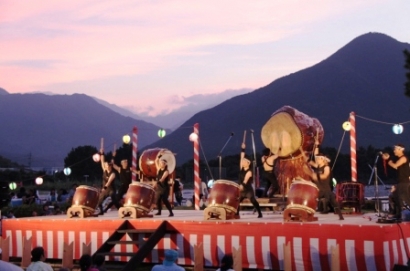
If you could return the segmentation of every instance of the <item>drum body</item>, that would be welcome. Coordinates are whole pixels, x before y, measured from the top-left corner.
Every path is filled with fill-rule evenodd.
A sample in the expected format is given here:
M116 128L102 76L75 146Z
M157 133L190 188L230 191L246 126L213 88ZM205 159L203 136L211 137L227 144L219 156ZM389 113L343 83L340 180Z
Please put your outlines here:
M78 206L89 211L94 212L97 206L99 198L99 190L93 187L82 185L77 187L73 197L72 204L72 206Z
M301 209L311 214L315 213L317 206L317 200L319 192L318 188L313 182L302 180L294 180L291 185L288 194L287 201L287 205L286 209Z
M130 184L124 199L124 206L127 207L134 207L142 210L146 212L150 212L153 208L151 207L154 202L155 196L155 191L152 186L143 183L137 182Z
M239 206L239 186L237 183L227 180L218 180L214 182L214 183L210 192L208 196L208 207L217 207L224 208L229 213L236 213Z
M175 168L176 164L176 162L174 154L170 151L166 149L156 148L154 149L149 149L144 151L141 155L139 161L139 167L142 172L144 176L148 177L155 178L157 174L157 168L155 162L155 161L159 156L162 151L163 153L161 157L167 161L167 167L170 175L171 174L172 174Z
M364 188L363 184L359 183L350 182L346 183L341 183L336 185L336 200L343 206L360 206L364 204Z

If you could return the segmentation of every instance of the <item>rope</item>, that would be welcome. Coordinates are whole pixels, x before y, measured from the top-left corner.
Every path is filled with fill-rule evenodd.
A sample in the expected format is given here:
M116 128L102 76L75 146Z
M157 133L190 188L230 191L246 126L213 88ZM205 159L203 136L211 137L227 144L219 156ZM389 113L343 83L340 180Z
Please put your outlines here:
M355 116L358 117L368 121L384 124L389 125L401 124L405 124L410 123L410 121L401 122L397 123L386 122L373 119L365 117L358 115Z

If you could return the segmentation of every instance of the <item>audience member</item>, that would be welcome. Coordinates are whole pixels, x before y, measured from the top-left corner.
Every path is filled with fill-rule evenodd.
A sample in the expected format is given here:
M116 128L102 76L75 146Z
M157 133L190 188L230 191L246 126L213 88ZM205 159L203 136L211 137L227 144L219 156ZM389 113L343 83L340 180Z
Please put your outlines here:
M52 267L48 264L44 262L46 258L45 257L44 247L35 247L31 252L32 257L31 262L31 264L27 267L26 271L54 271Z
M52 202L50 203L54 203L57 202L57 198L58 196L54 188L53 187L50 191L50 195L48 197L47 201Z
M52 211L49 207L49 204L47 203L46 202L43 206L43 215L47 216L49 215L53 215L53 209Z
M94 267L100 271L107 271L107 270L104 265L105 259L106 258L102 255L98 254L94 256L93 261Z
M178 252L174 250L170 249L169 249L165 251L165 257L163 261L163 264L158 264L153 267L151 271L160 271L164 270L179 271L185 271L185 269L181 267L176 264L176 260L178 259Z
M0 260L0 270L3 271L23 271L23 269L18 266L11 263ZM2 253L1 247L0 250L0 257Z
M221 260L221 263L220 268L215 271L234 271L233 266L233 258L231 254L225 254Z
M98 269L94 268L93 265L91 256L89 254L85 254L83 255L82 255L79 261L80 269L82 271L98 271Z

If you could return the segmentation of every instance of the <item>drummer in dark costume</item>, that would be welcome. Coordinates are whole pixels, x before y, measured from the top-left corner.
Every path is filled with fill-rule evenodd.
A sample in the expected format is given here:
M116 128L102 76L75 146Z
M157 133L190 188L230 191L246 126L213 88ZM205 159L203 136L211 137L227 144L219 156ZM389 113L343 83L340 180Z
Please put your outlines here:
M410 205L410 198L408 194L410 170L409 163L409 159L404 155L405 146L401 144L394 145L394 151L393 149L394 155L399 158L395 162L390 159L390 155L386 153L383 154L382 157L387 163L391 167L397 170L397 179L398 183L397 183L395 191L393 193L393 199L396 207L394 217L400 219L401 217L401 212L406 205Z
M248 198L251 202L258 213L258 218L263 218L262 213L259 204L256 199L255 196L254 190L252 186L253 177L252 175L252 171L250 168L250 160L246 158L245 157L245 148L246 146L243 142L241 146L240 162L240 166L241 168L239 174L239 181L240 187L239 185L240 195L239 202L243 202L243 199ZM239 215L239 205L236 214Z
M156 191L156 199L157 213L154 215L161 215L162 207L162 203L164 203L169 212L169 217L175 216L174 215L172 211L172 208L168 200L168 199L170 192L169 178L170 176L167 166L167 162L165 159L161 158L162 154L159 154L157 159L155 161L157 169L157 175L156 182L154 186L154 187Z
M271 197L278 192L280 191L278 181L276 175L274 171L274 165L276 160L279 156L276 154L271 153L270 149L266 147L263 151L261 159L263 167L263 169L262 176L266 183L266 185L264 195L269 198Z
M336 201L335 196L330 187L329 184L331 176L331 170L329 165L330 159L322 154L315 155L315 161L310 161L309 165L311 165L311 170L309 172L313 181L317 186L319 190L319 200L323 201L323 207L324 209L322 213L327 213L327 205L329 204L333 207L335 212L339 215L339 220L344 220L339 203Z
M113 168L113 164L105 161L104 156L104 152L102 148L100 152L101 157L100 162L101 160L101 165L103 172L103 176L102 187L99 198L98 205L100 209L99 215L103 215L109 209L114 205L118 209L121 207L118 201L117 194L116 196L115 180L116 176L115 172ZM104 210L102 204L102 202L109 196L111 197L111 201Z
M114 151L112 156L113 156L112 162L113 164L113 168L119 173L120 187L117 193L118 201L120 201L124 196L127 192L130 184L131 184L132 180L132 173L139 175L139 171L135 169L134 169L128 165L128 160L126 159L121 160L121 166L116 165L114 161L115 155L116 157L116 152Z

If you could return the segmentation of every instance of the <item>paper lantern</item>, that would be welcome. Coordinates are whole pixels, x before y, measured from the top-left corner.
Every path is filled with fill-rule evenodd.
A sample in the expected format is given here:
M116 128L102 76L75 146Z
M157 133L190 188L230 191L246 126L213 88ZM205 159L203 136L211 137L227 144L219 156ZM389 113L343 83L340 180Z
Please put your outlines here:
M15 182L11 182L9 185L10 190L15 190L17 188L17 184Z
M124 135L122 139L124 144L129 144L131 140L130 136L127 134L128 135Z
M158 133L158 137L162 138L165 137L166 133L167 132L163 129L159 129Z
M97 153L93 155L93 158L94 162L99 162L101 158L99 153Z
M350 131L351 129L351 123L349 121L345 121L347 122L344 122L342 126L345 131Z
M71 173L71 169L69 168L64 168L64 170L63 171L66 176L70 175Z
M194 142L198 140L198 134L196 133L191 133L189 137L189 140L192 142Z
M43 178L39 177L38 176L35 180L35 183L38 185L42 185L43 183Z
M395 134L399 134L403 133L403 126L400 124L395 124L392 128L393 133Z

